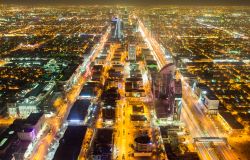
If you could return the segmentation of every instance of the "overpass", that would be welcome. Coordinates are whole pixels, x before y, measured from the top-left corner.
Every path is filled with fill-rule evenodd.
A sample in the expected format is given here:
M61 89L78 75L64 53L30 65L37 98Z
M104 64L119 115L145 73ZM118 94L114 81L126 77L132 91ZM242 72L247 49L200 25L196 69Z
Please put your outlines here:
M84 126L85 125L84 120L67 120L67 125L70 126Z
M197 143L212 142L225 142L223 143L227 144L227 138L223 137L197 137L192 139L195 141L193 142Z

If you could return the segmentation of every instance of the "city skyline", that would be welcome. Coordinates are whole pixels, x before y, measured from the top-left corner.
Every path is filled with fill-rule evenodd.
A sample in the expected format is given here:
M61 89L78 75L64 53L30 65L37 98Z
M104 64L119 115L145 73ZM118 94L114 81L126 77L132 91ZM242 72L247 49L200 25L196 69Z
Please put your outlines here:
M188 5L153 6L163 1L150 2L145 0L143 5L127 6L129 1L124 1L127 5L116 5L113 0L111 5L99 5L97 1L92 1L93 5L74 5L56 2L49 4L43 1L44 5L38 2L27 5L22 0L22 5L0 5L0 159L9 160L86 160L179 160L183 159L200 160L248 160L250 143L250 8L246 6L230 6L220 3L223 7L219 6L202 6L195 7Z
M15 0L3 0L2 3L13 4L32 5L41 4L50 5L48 4L71 5L77 4L88 5L99 5L97 4L104 5L132 5L148 7L152 6L171 5L191 5L204 6L208 5L217 6L215 5L222 6L249 6L250 2L247 0L236 0L238 1L232 0L183 0L166 0L168 1L162 0L153 0L155 1L149 0L105 0L107 1L99 0L69 0L71 1L65 0L56 0L52 1L48 0L21 0L23 1Z

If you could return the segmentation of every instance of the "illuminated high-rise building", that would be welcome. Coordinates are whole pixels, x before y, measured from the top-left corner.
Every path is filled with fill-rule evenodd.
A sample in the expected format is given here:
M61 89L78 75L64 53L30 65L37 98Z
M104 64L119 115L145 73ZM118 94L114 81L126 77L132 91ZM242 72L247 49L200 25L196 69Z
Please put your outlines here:
M134 44L129 44L128 49L128 60L135 61L136 59L136 45Z
M123 24L121 19L116 17L112 19L111 24L111 35L113 39L120 39L122 38L122 34Z
M176 79L172 81L171 82L170 87L169 98L170 106L174 107L173 108L173 120L180 120L180 117L182 105L182 85L181 80L176 80Z
M165 66L160 70L158 74L154 75L152 78L152 86L155 103L155 107L157 118L162 121L175 121L180 119L181 110L182 106L182 90L181 81L175 79L175 67L173 63L170 63Z

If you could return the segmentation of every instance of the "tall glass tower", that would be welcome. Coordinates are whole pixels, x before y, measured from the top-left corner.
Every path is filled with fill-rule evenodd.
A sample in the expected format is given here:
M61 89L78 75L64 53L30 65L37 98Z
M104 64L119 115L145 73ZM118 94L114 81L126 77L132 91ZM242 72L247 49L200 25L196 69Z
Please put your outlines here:
M112 18L111 25L111 30L112 38L115 39L121 39L122 37L122 30L123 26L122 24L122 20L118 18Z

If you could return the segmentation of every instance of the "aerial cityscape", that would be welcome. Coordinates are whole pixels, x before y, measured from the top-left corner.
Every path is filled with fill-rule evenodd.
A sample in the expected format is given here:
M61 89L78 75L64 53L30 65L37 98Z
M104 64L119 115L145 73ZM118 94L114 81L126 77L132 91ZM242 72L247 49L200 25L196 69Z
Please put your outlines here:
M0 4L0 160L250 160L250 154L250 4L238 6L230 5L219 6L213 5L164 5L152 6L129 5L122 4L54 5Z

